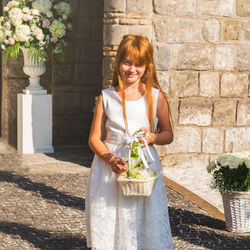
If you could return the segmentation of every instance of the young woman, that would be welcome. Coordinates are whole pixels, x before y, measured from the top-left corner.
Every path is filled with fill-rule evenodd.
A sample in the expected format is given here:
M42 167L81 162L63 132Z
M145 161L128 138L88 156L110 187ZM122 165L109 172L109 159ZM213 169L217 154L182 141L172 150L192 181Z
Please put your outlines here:
M102 91L97 104L89 137L89 145L96 154L91 166L86 195L86 213L87 241L88 247L98 250L147 250L173 250L171 231L169 221L166 191L162 170L154 144L162 145L172 143L173 135L170 121L168 104L165 96L158 83L153 56L153 47L146 37L141 35L125 35L118 48L113 76L113 86ZM150 168L155 169L161 174L161 178L157 178L155 188L150 196L124 196L117 182L117 176L127 170L128 151L124 138L130 137L139 129L146 131L145 140L149 146L150 153L155 160L150 164ZM107 132L106 139L102 141L104 128ZM145 145L144 140L140 140L142 149Z

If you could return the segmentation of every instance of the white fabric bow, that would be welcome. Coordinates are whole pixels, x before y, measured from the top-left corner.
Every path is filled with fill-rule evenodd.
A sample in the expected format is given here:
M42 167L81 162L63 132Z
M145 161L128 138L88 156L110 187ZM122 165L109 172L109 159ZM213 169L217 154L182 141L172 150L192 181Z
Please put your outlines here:
M140 137L143 141L144 141L147 152L152 161L154 161L155 160L150 152L148 145L144 137L145 133L144 131L140 131L131 137L128 135L124 138L124 144L128 145L129 147L128 163L129 169L129 180L133 179L132 178L131 173L131 153L133 146L134 142L138 142ZM139 144L138 150L139 160L141 159L143 163L147 170L149 167L149 166L147 162L142 149L140 145Z

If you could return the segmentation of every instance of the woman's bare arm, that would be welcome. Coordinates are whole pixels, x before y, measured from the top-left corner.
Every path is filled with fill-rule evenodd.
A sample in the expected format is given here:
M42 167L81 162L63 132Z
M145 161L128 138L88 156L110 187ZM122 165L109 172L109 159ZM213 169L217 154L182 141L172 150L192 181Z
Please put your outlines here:
M154 133L150 133L148 129L147 128L143 128L141 129L147 132L145 138L148 144L155 144L159 145L170 144L173 140L173 135L172 128L169 116L169 109L167 101L165 99L164 95L159 90L159 95L157 105L157 113L156 113L158 120L158 126L160 130L160 133L156 134ZM143 142L142 141L142 146L145 146Z
M90 147L96 155L97 155L107 163L111 166L112 170L117 174L119 174L125 171L127 163L121 159L117 157L114 156L107 148L104 144L101 139L103 134L106 118L106 115L104 111L103 102L103 98L101 94L98 99L98 101L96 105L92 124L88 142Z

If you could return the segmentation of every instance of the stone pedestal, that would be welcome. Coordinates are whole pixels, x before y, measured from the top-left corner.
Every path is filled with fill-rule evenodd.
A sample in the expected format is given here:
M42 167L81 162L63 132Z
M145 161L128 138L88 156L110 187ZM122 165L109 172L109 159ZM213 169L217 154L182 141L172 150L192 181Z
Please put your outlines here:
M18 111L17 122L17 131L18 137L17 148L19 152L24 154L41 153L53 153L54 151L52 144L52 96L48 94L35 95L25 94L18 94L18 100L17 107Z

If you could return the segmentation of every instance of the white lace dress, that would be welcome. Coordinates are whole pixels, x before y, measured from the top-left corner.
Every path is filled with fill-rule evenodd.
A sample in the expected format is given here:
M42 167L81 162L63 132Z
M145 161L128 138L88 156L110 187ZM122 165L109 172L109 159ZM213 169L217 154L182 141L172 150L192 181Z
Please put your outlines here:
M86 215L87 245L94 250L169 250L173 249L171 232L169 220L167 198L162 169L160 165L157 153L153 146L149 146L150 151L155 160L149 167L158 170L161 174L161 178L157 179L155 187L152 193L149 197L128 196L123 195L119 185L116 180L117 176L112 172L111 167L96 155L95 156L91 166L91 170L88 178L88 182L86 194ZM102 90L104 108L107 117L106 124L107 136L104 142L106 146L113 154L126 160L128 157L128 149L122 145L121 141L125 132L125 123L123 115L121 99L118 95L113 87ZM126 110L130 135L142 127L149 127L146 109L146 99L145 96L135 101L126 101ZM156 114L156 107L159 91L158 89L153 88L154 108L154 113ZM155 115L155 125L155 129L158 121ZM145 155L147 156L146 150L144 149Z

